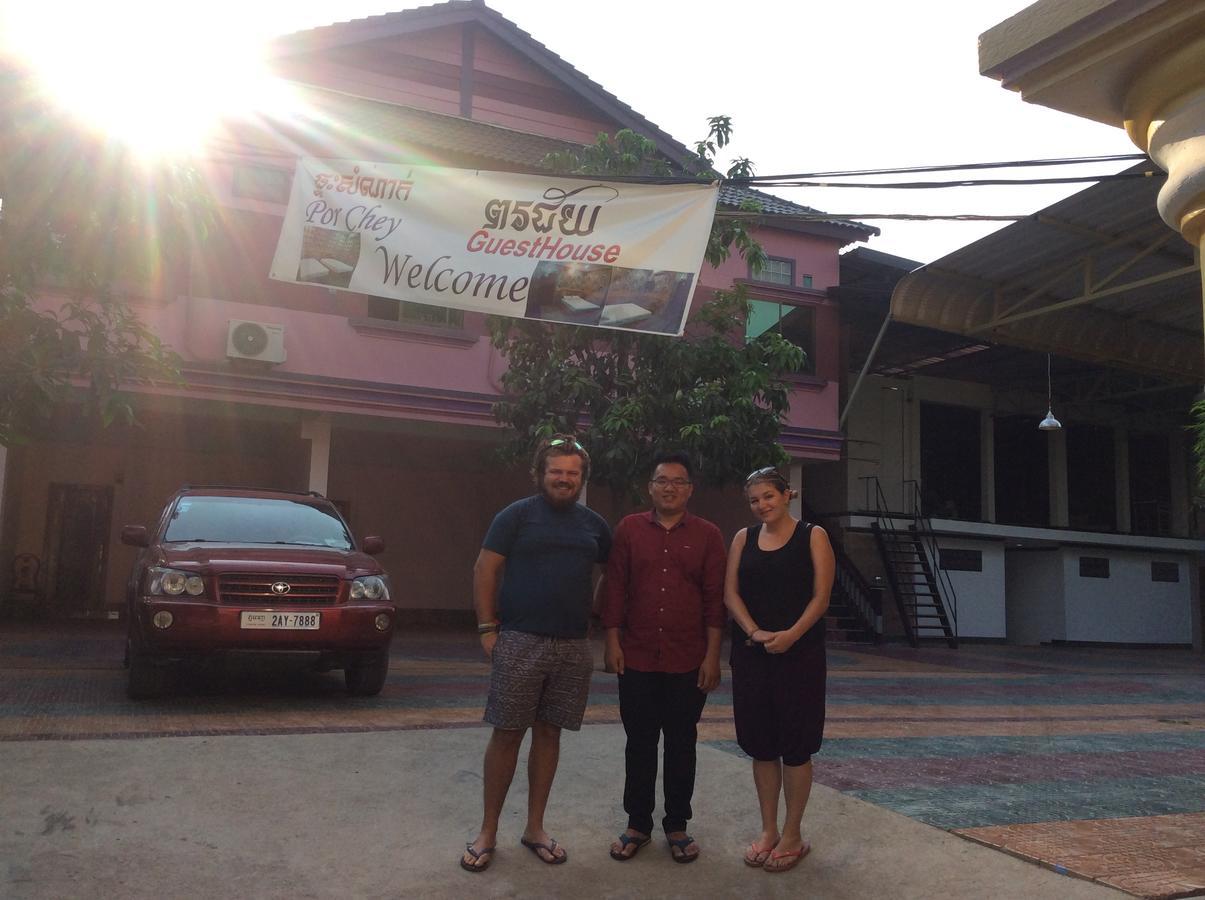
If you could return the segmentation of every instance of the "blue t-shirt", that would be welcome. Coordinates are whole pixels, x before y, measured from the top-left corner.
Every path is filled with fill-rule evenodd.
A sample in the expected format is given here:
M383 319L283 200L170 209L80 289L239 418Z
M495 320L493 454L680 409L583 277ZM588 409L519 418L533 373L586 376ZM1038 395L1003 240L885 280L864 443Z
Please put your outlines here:
M586 636L592 600L592 572L594 564L606 562L611 546L611 529L597 513L578 503L565 510L556 509L540 494L511 503L496 515L483 542L483 547L506 558L499 600L498 616L502 628L555 637L581 638Z

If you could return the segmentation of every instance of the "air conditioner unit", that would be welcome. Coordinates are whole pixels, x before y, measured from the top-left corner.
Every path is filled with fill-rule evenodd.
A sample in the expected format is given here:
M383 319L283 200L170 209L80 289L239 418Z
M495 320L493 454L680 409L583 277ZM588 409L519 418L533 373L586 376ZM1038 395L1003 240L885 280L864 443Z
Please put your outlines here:
M284 344L284 326L275 324L233 319L228 323L227 357L232 359L251 360L272 364L282 363L287 359Z

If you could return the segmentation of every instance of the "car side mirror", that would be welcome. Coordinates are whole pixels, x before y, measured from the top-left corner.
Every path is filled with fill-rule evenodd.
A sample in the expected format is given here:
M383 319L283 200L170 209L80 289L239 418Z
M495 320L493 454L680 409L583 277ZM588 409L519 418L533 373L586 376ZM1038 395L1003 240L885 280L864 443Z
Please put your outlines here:
M385 544L382 538L378 536L367 536L362 541L361 551L369 555L377 555L385 551Z
M122 528L120 538L123 543L130 546L141 547L148 547L150 544L150 536L146 527L138 525L131 526L127 525Z

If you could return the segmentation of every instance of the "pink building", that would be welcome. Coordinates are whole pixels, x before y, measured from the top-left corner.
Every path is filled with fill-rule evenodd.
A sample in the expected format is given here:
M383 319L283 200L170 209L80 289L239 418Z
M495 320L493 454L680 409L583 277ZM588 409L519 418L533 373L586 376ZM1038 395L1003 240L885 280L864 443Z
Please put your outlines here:
M505 362L487 341L482 315L267 279L297 157L364 159L507 171L531 171L547 153L591 143L598 133L630 128L646 136L679 168L692 156L689 150L501 15L472 0L453 1L320 28L279 40L274 61L277 72L296 86L303 105L251 126L232 126L212 146L205 173L220 205L220 227L183 259L164 259L164 278L129 298L139 314L184 360L185 386L143 396L140 429L113 428L98 438L78 433L66 419L52 440L7 450L0 550L6 559L31 553L41 561L39 611L49 616L102 616L120 609L133 552L117 540L122 525L149 522L169 494L182 483L244 484L320 491L341 504L357 534L382 534L399 605L414 610L466 610L471 604L470 568L491 515L531 487L523 470L501 470L490 454L501 433L491 414ZM839 460L838 393L840 370L837 310L825 291L838 282L838 250L876 231L848 221L797 221L784 216L812 210L762 195L767 211L759 235L772 263L755 275L739 257L702 272L696 307L714 290L747 280L757 301L749 330L779 327L808 351L808 371L796 377L782 441L799 464ZM736 498L703 495L698 507L731 530L745 518ZM267 341L248 355L230 340L244 321L264 326ZM609 515L609 499L599 491L589 502ZM721 202L739 202L741 191L725 187Z

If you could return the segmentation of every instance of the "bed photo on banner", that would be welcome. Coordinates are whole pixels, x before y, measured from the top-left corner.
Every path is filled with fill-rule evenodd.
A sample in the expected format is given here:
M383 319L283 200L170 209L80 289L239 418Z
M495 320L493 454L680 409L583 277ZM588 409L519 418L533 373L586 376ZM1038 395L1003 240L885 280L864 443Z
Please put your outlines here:
M651 185L608 182L574 176L526 175L436 167L306 159L299 160L270 278L282 281L317 285L406 301L543 321L681 335L697 281L718 195L717 186L704 184Z

